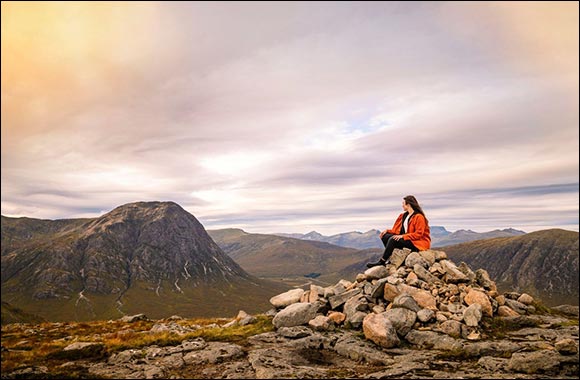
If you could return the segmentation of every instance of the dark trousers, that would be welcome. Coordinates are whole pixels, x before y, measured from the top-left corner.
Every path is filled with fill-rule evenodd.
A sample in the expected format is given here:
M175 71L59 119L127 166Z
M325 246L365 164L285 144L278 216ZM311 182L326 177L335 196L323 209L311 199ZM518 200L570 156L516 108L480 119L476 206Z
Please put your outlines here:
M408 248L418 253L418 249L413 245L411 241L406 240L402 239L396 240L392 238L396 234L392 234L386 233L381 239L385 248L382 258L385 261L389 259L393 252L396 247L400 249L404 248Z

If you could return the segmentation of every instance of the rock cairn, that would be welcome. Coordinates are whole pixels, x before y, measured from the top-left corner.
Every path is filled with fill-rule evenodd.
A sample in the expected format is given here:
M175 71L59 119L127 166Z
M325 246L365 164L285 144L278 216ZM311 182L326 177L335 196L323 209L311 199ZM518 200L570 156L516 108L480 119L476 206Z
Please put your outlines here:
M402 338L412 344L420 346L428 345L429 333L443 333L453 338L461 338L473 341L481 340L485 333L481 324L483 317L503 316L512 317L535 313L534 300L530 295L512 292L501 294L485 269L473 271L463 262L458 266L448 259L445 252L434 250L416 252L406 249L395 249L387 266L376 266L358 274L354 282L343 280L332 286L326 287L311 285L309 290L294 289L270 298L270 303L277 308L272 324L277 328L307 325L316 330L332 330L338 327L362 329L365 337L380 346L387 348L400 346Z

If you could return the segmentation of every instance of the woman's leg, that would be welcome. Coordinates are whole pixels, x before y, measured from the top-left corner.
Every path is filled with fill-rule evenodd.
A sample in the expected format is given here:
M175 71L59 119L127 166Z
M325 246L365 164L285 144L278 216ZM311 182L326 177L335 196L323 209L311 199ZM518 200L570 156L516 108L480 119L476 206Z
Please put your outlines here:
M392 240L391 237L395 235L393 234L387 233L383 235L381 239L386 251L386 247L388 243L388 242ZM368 263L365 265L369 268L374 267L372 266L384 265L386 264L386 260L382 258L378 261L373 263ZM384 253L383 256L384 258Z
M395 234L385 233L381 239L384 247L386 247L388 240Z
M402 238L398 241L393 238L394 235L391 235L388 239L385 245L385 249L381 260L382 260L386 262L390 257L395 248L397 248L398 244L397 245L398 242L403 240Z
M396 240L392 237L388 239L382 259L387 262L395 248L401 249L406 248L411 249L411 251L418 251L411 241L402 239Z
M382 258L378 262L374 263L367 263L367 267L371 267L380 265L384 265L387 263L395 248L399 248L400 249L404 248L408 248L414 251L419 251L410 241L402 239L397 240L393 239L394 234L385 234L382 239L383 243L385 247Z

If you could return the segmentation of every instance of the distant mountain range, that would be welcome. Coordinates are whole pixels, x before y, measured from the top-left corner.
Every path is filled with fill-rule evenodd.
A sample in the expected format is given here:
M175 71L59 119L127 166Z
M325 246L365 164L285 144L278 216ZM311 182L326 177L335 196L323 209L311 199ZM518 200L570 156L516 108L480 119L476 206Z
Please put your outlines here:
M379 237L380 231L375 229L373 229L363 233L355 231L337 234L329 236L325 236L315 231L304 234L296 233L278 233L273 235L309 241L317 241L324 242L339 246L357 249L378 248L382 245Z
M168 317L175 314L192 317L235 315L241 309L262 312L270 308L269 298L287 289L284 284L261 280L250 275L219 248L196 218L173 202L139 202L121 206L98 218L90 219L50 221L26 218L1 217L2 256L1 269L2 285L1 290L2 300L14 309L40 316L48 320L81 320L117 318L125 314L145 313L152 318Z
M223 229L221 230L208 230L209 235L230 257L246 270L255 276L276 278L301 276L333 273L369 255L362 255L360 251L352 248L347 248L318 241L307 241L283 236L247 233L239 229Z
M434 248L448 246L450 245L479 240L490 239L500 237L512 237L525 235L527 232L510 228L500 230L498 229L491 231L479 233L469 230L458 230L445 236L435 237L432 241L432 247Z
M278 233L274 235L310 241L320 241L344 247L359 249L383 248L381 240L379 236L381 231L373 229L363 233L355 231L337 234L329 236L325 236L315 231L312 231L306 234L292 233ZM510 228L501 230L497 229L489 232L479 233L469 230L459 230L452 233L441 226L430 226L431 238L431 246L434 248L471 241L499 237L506 237L523 235L526 232Z

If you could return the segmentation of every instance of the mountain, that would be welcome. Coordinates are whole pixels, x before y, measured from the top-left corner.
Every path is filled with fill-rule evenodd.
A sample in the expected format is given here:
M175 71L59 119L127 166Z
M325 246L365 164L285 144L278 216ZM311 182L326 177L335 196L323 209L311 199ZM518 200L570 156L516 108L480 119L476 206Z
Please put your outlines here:
M441 226L430 226L430 234L433 242L433 240L435 240L443 238L451 234L451 232L447 230L446 229L445 227Z
M2 216L2 299L17 307L50 320L69 320L108 319L127 314L145 313L152 317L165 317L175 314L186 316L226 316L248 308L260 311L269 308L268 298L285 287L281 284L259 280L246 272L218 247L195 217L173 202L138 202L120 206L96 219L50 221L25 218L10 218Z
M274 235L247 233L239 229L222 229L220 230L208 230L209 234L222 249L244 269L255 276L268 277L309 276L313 277L334 272L359 260L369 258L355 249L342 247L319 241L309 241Z
M290 237L303 240L316 241L321 241L340 246L364 250L364 249L383 248L383 245L379 236L381 231L373 229L363 233L355 231L337 234L329 236L325 236L313 230L307 234L302 234L294 233L290 234L280 233L275 235L279 236ZM431 238L431 247L438 247L470 241L500 237L517 236L525 234L525 232L511 228L480 233L469 230L460 230L453 232L448 231L442 226L430 226Z
M510 228L500 230L498 229L482 233L478 233L470 230L459 230L441 237L432 237L432 247L440 247L463 243L478 240L495 238L500 237L509 237L525 235L527 232Z
M306 234L293 233L289 234L284 233L272 234L277 236L286 237L309 241L317 241L324 242L342 247L359 249L376 248L382 247L382 243L379 237L380 231L373 229L363 233L356 231L348 232L329 236L325 236L315 231L312 231Z
M578 305L579 267L579 232L559 229L550 229L530 233L520 236L481 240L442 247L440 249L446 252L449 258L456 262L464 261L468 266L485 269L496 282L499 289L525 292L542 300L546 305L551 306L562 304Z
M350 232L333 235L322 241L324 241L336 245L345 247L349 247L359 249L378 248L382 247L382 243L379 236L381 231L374 229L363 233L357 231L355 232Z

